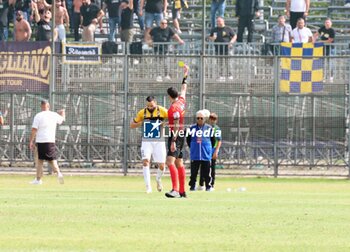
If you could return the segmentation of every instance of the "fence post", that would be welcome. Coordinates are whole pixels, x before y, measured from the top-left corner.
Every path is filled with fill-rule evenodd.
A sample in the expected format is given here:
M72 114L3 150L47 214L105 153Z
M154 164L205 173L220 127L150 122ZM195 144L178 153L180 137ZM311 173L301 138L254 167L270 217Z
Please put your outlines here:
M278 94L279 78L280 80L279 73L279 67L280 59L278 56L274 56L273 60L274 62L274 74L275 78L274 89L274 99L273 120L273 146L274 166L274 178L278 177L278 137L277 133L278 127Z
M123 168L124 176L126 176L128 172L128 136L129 126L128 121L129 123L128 114L128 110L129 112L128 105L128 71L129 67L128 63L129 57L129 52L128 48L125 48L124 61L123 77L124 81L124 101L126 105L126 107L124 113L124 128L123 135L124 133L123 153ZM125 47L126 47L127 43L124 43Z

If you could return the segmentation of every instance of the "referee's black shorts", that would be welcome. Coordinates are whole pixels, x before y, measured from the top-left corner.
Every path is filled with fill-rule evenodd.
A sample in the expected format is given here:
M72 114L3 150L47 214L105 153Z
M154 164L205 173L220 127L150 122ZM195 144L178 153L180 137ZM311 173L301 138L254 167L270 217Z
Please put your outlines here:
M37 145L38 154L38 158L41 160L45 160L49 161L56 160L57 158L56 150L56 146L55 143L36 143Z
M184 142L185 138L183 137L177 137L175 142L176 144L176 149L173 153L171 150L172 135L168 139L168 151L167 156L171 156L177 158L183 158L183 154L182 150L184 145Z

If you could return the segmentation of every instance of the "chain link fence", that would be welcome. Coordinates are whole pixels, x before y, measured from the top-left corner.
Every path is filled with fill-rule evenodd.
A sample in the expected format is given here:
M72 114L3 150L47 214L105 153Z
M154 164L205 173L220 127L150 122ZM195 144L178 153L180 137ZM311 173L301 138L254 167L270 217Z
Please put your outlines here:
M33 157L28 147L32 121L35 114L40 111L40 102L42 98L50 99L53 110L66 108L67 121L58 127L57 142L60 163L62 167L81 169L108 170L127 174L141 169L140 145L141 141L141 129L129 129L129 123L139 110L145 107L145 98L149 95L153 95L161 106L170 107L166 92L169 86L181 88L182 70L178 65L179 60L189 64L191 71L187 96L186 125L195 123L195 114L197 110L205 108L220 115L218 123L223 132L223 142L218 163L219 172L227 174L269 175L273 176L308 175L349 176L349 74L349 56L331 56L324 61L325 69L333 69L333 78L331 82L326 73L322 92L316 93L296 94L282 93L279 89L279 81L281 73L279 56L254 55L265 45L238 45L226 56L213 55L213 44L208 44L206 48L208 55L199 55L195 44L186 48L171 44L174 48L166 54L155 54L153 50L141 55L122 54L101 56L99 64L88 64L68 63L63 59L64 55L53 55L54 77L48 92L39 91L21 92L0 92L0 109L4 113L6 124L1 127L0 142L1 167L18 166L33 167ZM188 147L184 158L188 164Z

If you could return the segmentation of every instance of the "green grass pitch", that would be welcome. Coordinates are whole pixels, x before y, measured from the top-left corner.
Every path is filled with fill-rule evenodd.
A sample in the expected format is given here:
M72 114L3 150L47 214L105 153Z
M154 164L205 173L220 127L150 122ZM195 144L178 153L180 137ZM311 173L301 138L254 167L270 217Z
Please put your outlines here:
M33 177L0 175L0 251L172 251L288 251L350 251L350 180L312 179L295 179L251 178L247 179L229 178L218 178L215 192L188 192L188 199L166 199L163 193L156 192L154 176L152 180L154 193L150 194L144 193L143 177L97 177L66 176L64 185L58 184L54 176L45 176L43 185L29 185ZM170 178L165 176L163 184L166 190L170 189ZM237 191L241 187L247 188L244 192Z

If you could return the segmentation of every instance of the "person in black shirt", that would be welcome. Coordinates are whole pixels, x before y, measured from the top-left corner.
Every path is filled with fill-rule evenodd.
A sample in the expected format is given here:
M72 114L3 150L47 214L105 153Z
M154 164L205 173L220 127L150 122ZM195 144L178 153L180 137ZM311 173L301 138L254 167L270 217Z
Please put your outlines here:
M121 41L129 43L131 43L133 39L133 37L135 33L133 23L133 0L127 1L129 0L123 0L120 6L121 10Z
M52 15L50 10L48 9L41 9L38 14L40 15L40 19L37 25L36 41L51 41L52 32L51 21ZM57 33L55 29L53 29L54 31L54 40L58 39L57 38ZM35 9L35 11L38 11L38 9Z
M152 46L152 41L158 44L153 45L155 54L157 54L164 55L160 57L157 59L161 62L158 64L164 66L165 76L166 79L169 80L171 79L169 75L168 74L168 64L164 62L164 58L165 59L169 58L164 56L168 52L168 47L167 43L169 43L172 39L176 40L180 45L184 44L184 41L175 32L172 28L168 27L168 23L166 19L162 19L160 25L160 27L156 27L151 30L149 34L146 34L146 43L150 46ZM158 76L156 80L160 82L163 81L161 76Z
M324 24L314 35L314 41L317 41L318 39L325 44L324 47L324 56L329 56L333 54L333 52L332 54L334 47L330 44L334 43L335 35L335 31L332 27L332 22L330 18L326 18ZM326 59L326 66L328 66L329 67L325 70L328 70L329 74L329 79L332 84L333 80L333 65L330 58L328 57Z
M236 5L236 15L238 18L238 34L237 41L239 42L243 42L243 35L245 27L247 27L248 31L248 36L247 40L249 42L247 43L252 42L253 32L253 22L254 16L258 16L261 14L258 12L259 8L259 1L257 0L237 0Z
M105 2L103 4L103 11L105 12L106 7L108 9L108 13L109 33L109 38L108 36L109 41L111 41L115 42L116 39L115 36L117 25L119 26L120 24L120 14L119 12L120 0L105 0Z
M234 32L232 28L228 26L225 26L225 22L223 18L218 16L217 21L217 26L211 30L210 35L208 39L219 44L215 44L215 51L216 55L228 55L229 48L232 48L233 44L236 42L237 36ZM226 66L228 71L230 71L230 67L227 61L228 61L227 57L223 57L223 66ZM220 81L224 81L223 70L223 68L219 68L221 69L221 73ZM230 75L230 80L232 76Z
M92 4L90 0L83 0L83 4L80 8L81 18L81 24L83 28L82 37L82 41L94 41L94 34L97 26L104 15L104 13L96 4Z

